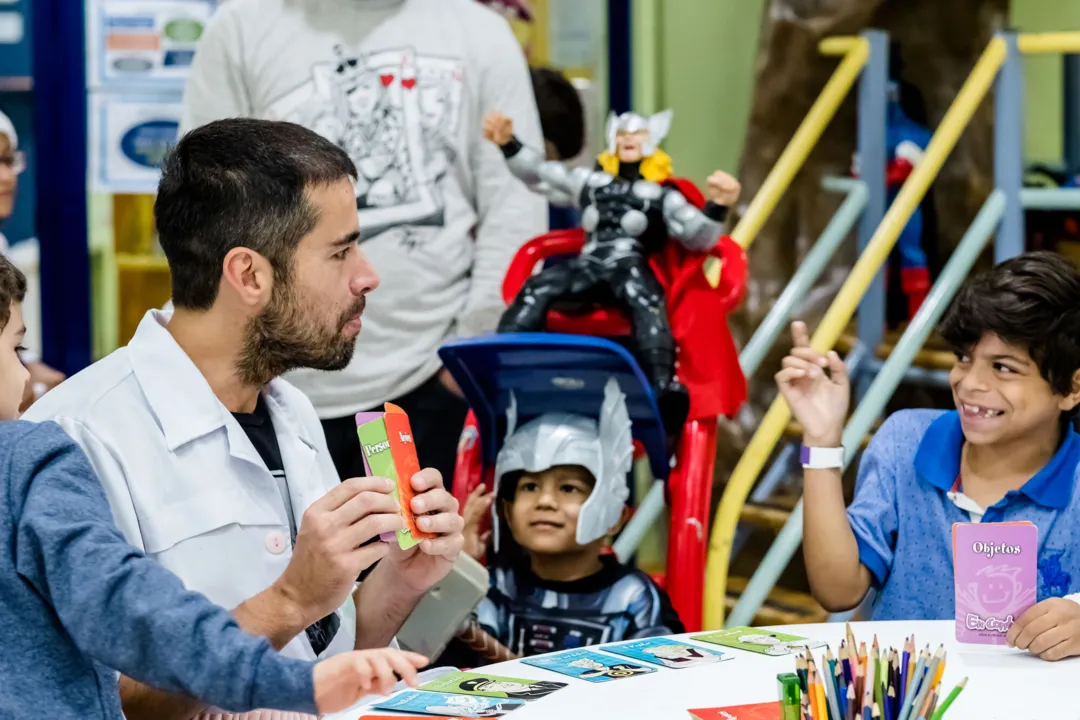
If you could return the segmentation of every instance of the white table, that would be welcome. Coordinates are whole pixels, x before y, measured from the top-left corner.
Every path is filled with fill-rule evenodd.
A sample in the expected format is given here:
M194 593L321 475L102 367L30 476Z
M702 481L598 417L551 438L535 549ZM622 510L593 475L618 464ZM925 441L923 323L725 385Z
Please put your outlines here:
M772 657L705 644L732 657L729 661L679 670L658 669L656 673L603 683L590 683L527 665L517 661L488 666L483 671L504 676L567 682L569 686L504 716L508 720L589 720L596 719L688 720L687 709L717 707L777 700L777 673L794 672L794 656ZM869 649L875 632L882 648L902 648L904 638L914 632L918 649L930 643L932 651L944 643L948 654L942 685L948 693L962 677L969 676L968 684L945 716L947 720L1080 720L1080 657L1052 664L1014 650L956 644L953 621L851 623L857 641L865 641ZM772 629L828 642L835 656L844 633L843 623L777 627ZM374 711L369 706L334 715L332 720L352 720L367 715L392 714ZM812 651L819 658L824 649Z

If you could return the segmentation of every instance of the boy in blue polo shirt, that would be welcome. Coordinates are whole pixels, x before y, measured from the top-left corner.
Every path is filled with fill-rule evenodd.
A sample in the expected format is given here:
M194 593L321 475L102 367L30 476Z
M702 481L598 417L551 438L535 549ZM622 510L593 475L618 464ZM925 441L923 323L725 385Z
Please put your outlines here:
M1063 597L1080 589L1080 493L1076 480L1080 458L1080 439L1070 423L1080 401L1080 274L1060 255L1040 252L1021 255L966 283L941 322L940 332L958 356L949 378L956 410L905 410L892 415L875 434L860 463L854 501L846 512L841 481L841 439L851 394L844 364L834 351L825 356L810 349L805 325L793 324L794 347L775 380L804 431L804 554L813 595L830 612L856 607L872 585L878 592L872 618L880 620L951 619L955 617L951 527L956 522L1032 521L1039 529L1038 604L1018 619L1007 636L1011 644L1052 660L1080 653L1080 604Z

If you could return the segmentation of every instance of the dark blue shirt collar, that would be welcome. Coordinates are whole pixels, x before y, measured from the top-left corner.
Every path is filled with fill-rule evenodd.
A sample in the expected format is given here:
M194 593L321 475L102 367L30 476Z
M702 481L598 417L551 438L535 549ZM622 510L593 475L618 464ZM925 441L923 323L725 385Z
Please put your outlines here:
M958 412L950 411L933 421L920 441L914 461L916 474L919 478L944 492L951 491L960 473L961 449L964 442L964 437ZM1067 427L1065 437L1056 453L1046 465L1019 490L1037 504L1059 510L1067 507L1071 496L1077 468L1080 463L1080 437L1070 423Z

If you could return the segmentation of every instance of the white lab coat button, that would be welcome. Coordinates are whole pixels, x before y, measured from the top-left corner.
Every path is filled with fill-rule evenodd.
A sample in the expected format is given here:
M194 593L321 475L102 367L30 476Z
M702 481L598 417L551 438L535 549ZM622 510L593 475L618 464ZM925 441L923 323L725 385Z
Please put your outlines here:
M286 539L283 533L275 531L270 533L266 539L266 548L271 554L278 555L282 554L285 550L287 546Z

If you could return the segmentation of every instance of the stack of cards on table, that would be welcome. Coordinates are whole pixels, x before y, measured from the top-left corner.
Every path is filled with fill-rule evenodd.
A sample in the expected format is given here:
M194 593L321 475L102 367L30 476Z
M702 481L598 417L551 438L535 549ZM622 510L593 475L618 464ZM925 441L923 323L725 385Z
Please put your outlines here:
M813 640L799 636L743 626L726 629L706 634L692 636L692 640L773 656L779 656L798 653L804 650L825 646L826 642Z
M667 668L680 669L718 662L729 659L722 653L710 650L694 645L666 638L647 638L642 640L602 646L604 652L645 662Z
M404 692L375 705L375 709L422 713L426 714L459 717L499 717L522 706L525 702L542 698L567 686L567 683L504 677L482 672L457 672L439 678L423 685L417 690Z
M1004 523L958 523L953 525L953 542L956 616L956 637L959 642L968 643L1003 645L1009 628L1016 619L1037 602L1037 583L1038 528L1029 522Z

